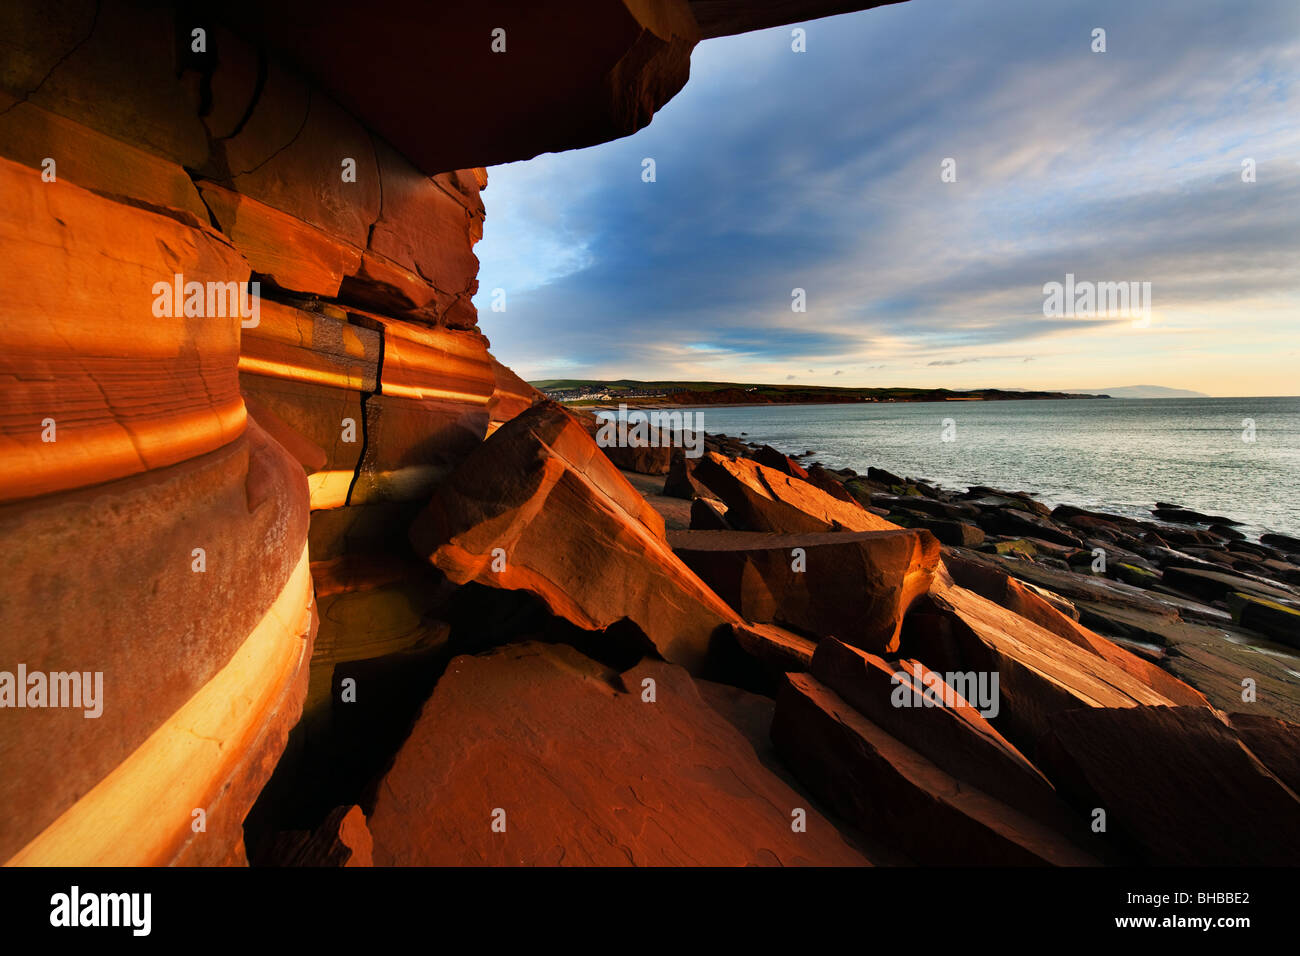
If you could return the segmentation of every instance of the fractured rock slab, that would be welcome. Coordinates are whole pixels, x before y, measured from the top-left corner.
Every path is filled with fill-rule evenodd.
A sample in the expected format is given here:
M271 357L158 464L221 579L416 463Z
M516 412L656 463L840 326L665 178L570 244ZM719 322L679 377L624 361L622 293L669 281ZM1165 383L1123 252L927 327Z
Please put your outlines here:
M728 520L734 526L745 530L790 533L824 532L837 530L860 531L896 530L898 526L874 515L858 505L833 497L810 483L746 459L731 460L711 452L697 461L694 473L695 479L703 483L728 506Z
M539 595L552 612L587 630L600 630L625 618L636 624L666 658L695 670L703 667L716 631L740 618L673 554L666 539L663 520L607 458L583 426L557 404L548 402L532 407L498 429L439 485L411 528L411 544L457 584L472 580L493 587L527 590Z
M764 766L742 734L703 700L684 669L648 660L619 676L566 646L526 643L476 657L453 659L380 787L369 820L376 865L862 865L868 862L800 795ZM795 810L806 810L806 832L792 831Z
M945 865L1087 865L1097 862L1052 829L953 776L867 719L837 694L808 674L790 674L778 697L772 735L778 753L807 787L838 813L873 837L886 838L918 862Z
M679 531L668 534L675 553L747 621L780 623L816 637L833 636L856 646L885 652L897 650L903 617L913 600L929 590L939 558L939 545L928 532L901 530L780 535L752 532Z

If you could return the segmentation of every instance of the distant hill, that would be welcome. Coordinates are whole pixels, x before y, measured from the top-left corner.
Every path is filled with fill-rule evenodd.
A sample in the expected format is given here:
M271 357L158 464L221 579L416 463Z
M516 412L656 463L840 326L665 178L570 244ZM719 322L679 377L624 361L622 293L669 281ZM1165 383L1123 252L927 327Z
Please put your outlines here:
M1195 398L1212 397L1207 394L1192 390L1178 389L1152 385L1136 385L1101 389L1078 389L1074 391L1084 394L1097 395L1104 394L1116 398L1151 399L1156 398Z
M743 404L806 404L874 402L912 402L1049 399L1090 399L1098 397L1089 394L1037 391L1017 391L987 388L959 391L955 390L900 387L874 388L848 388L796 385L752 384L717 382L549 379L529 383L552 398L562 401L586 403L647 400L680 405Z

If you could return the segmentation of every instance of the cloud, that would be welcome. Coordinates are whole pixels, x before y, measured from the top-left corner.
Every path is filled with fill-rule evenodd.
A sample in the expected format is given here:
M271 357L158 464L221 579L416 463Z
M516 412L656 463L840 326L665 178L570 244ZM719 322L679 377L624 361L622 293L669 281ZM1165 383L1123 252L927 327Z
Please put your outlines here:
M567 356L572 374L741 380L780 377L782 363L810 364L819 379L845 367L886 372L901 384L952 384L955 367L981 360L980 374L1022 384L1025 343L1050 341L1065 371L1127 355L1167 364L1181 360L1160 343L1175 333L1194 346L1232 325L1242 347L1283 374L1275 341L1295 326L1300 283L1294 264L1300 256L1300 125L1293 122L1300 85L1300 6L1289 0L1041 2L1008 0L972 5L916 1L809 23L807 54L790 53L786 28L707 41L693 55L691 83L636 136L588 149L491 169L478 303L482 310L493 287L508 290L507 313L480 312L497 355L526 376ZM1044 318L1042 285L1068 273L1096 281L1151 281L1158 322L1139 340L1126 320ZM1089 51L1091 28L1107 25L1108 53ZM641 160L656 159L657 182L641 182ZM957 182L941 182L940 162L955 159ZM1244 157L1256 160L1256 182L1243 183ZM795 288L806 290L807 312L791 310Z

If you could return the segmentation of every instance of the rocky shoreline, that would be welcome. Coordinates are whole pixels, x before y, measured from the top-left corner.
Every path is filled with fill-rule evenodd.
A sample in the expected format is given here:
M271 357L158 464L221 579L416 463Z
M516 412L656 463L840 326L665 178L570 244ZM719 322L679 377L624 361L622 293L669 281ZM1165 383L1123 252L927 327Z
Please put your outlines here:
M61 5L6 3L0 97L0 237L11 321L0 323L0 769L0 861L12 866L468 865L1291 864L1300 856L1300 662L1287 643L1295 610L1292 542L1236 539L1231 523L1138 522L1034 508L1033 498L981 488L958 495L881 472L840 474L716 437L697 460L665 447L604 447L590 422L545 398L492 356L475 307L488 166L631 135L685 84L698 41L824 16L843 4L698 2L525 5L407 5L398 30L370 5L309 17L278 3L224 18L137 0ZM160 315L156 288L204 291ZM501 22L510 26L510 56L486 42Z
M1030 493L974 485L961 492L871 466L862 475L850 468L830 469L818 463L812 450L787 456L773 447L722 434L705 433L704 451L734 459L744 458L809 483L839 500L855 503L898 526L927 530L941 543L946 561L1002 571L1046 595L1057 609L1140 656L1198 684L1219 707L1241 704L1240 670L1247 665L1267 671L1273 693L1269 712L1292 721L1300 715L1300 538L1267 532L1252 540L1231 517L1201 513L1169 502L1154 502L1151 521L1063 504L1051 509ZM726 504L695 478L692 459L664 448L606 450L631 473L666 474L663 497L697 501L681 527L731 531ZM676 516L667 508L670 528Z

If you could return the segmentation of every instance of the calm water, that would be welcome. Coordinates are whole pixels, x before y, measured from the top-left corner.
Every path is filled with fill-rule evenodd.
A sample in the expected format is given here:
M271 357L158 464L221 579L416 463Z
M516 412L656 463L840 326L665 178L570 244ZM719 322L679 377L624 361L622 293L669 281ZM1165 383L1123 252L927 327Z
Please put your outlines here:
M1157 499L1244 522L1249 534L1269 530L1300 536L1300 397L1269 398L1125 400L1121 399L798 406L707 407L701 410L705 430L767 443L788 454L814 450L816 459L831 468L849 467L861 472L871 465L959 490L977 484L1036 493L1047 505L1066 503L1147 518ZM955 422L954 441L941 441L944 418ZM1255 442L1243 441L1243 419L1254 420Z

